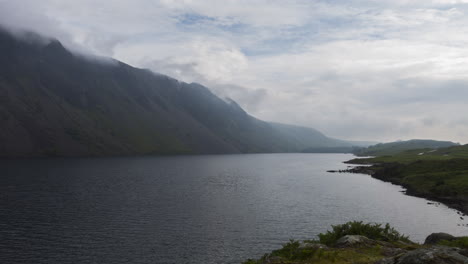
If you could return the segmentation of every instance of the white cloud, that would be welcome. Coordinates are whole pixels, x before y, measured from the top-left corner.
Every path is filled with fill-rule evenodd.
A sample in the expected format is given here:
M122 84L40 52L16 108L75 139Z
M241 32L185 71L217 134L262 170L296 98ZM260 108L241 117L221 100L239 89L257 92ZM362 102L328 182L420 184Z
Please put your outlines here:
M232 97L258 118L315 127L330 135L347 139L384 140L424 137L468 142L468 122L463 122L468 106L463 101L468 91L468 30L467 1L380 0L320 1L216 0L195 1L189 0L113 0L78 1L46 0L40 2L32 0L12 1L0 0L0 23L14 28L30 28L41 33L56 36L70 46L102 55L111 56L136 66L149 68L188 82L199 82L210 87L219 95Z
M188 82L214 82L227 83L233 80L234 76L246 70L248 66L248 61L246 56L236 47L215 39L205 38L190 39L182 38L179 43L174 43L170 42L164 43L151 42L147 43L132 43L119 46L115 51L116 57L125 61L148 68L158 72L170 75Z

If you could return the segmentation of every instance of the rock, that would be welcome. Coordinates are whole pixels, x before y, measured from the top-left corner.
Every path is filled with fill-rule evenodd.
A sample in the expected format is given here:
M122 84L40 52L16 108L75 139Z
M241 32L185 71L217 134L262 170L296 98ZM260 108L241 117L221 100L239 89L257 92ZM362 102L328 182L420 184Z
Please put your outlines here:
M356 235L346 235L337 240L336 245L334 246L343 248L344 247L352 247L371 246L377 244L376 241L370 239L364 236Z
M431 248L419 249L409 252L402 256L394 263L397 264L468 264L468 257L467 257L459 253L460 249L456 248L442 247L433 247Z
M425 240L424 244L427 245L436 244L440 241L442 240L446 240L450 241L456 239L456 237L446 233L432 233L432 234L428 236Z
M395 264L397 260L395 259L397 258L394 257L390 258L385 258L380 260L374 263L377 264Z
M459 254L463 255L464 256L468 257L468 249L460 249Z
M401 255L407 252L406 250L400 248L394 247L383 247L381 250L381 254L386 257L392 257L396 256Z
M462 254L462 250L458 248L452 248L448 247L436 246L437 247L426 248L414 250L409 252L405 254L379 260L374 264L468 264L468 257Z
M301 245L297 248L301 250L304 249L328 249L328 247L326 245L318 243L301 243Z

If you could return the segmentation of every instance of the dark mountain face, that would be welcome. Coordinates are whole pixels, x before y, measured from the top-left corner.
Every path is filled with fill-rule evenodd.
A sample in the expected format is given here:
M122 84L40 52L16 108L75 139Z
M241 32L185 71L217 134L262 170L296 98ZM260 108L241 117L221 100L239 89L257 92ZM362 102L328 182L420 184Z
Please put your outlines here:
M331 139L312 129L265 122L250 116L233 101L226 102L212 94L209 89L198 84L188 84L116 61L101 61L87 59L69 52L57 40L46 41L33 34L23 39L14 38L7 32L0 30L0 138L0 156L41 156L52 155L67 156L90 155L115 155L192 153L197 154L221 153L280 152L297 152L308 147L333 147L350 145L345 142Z

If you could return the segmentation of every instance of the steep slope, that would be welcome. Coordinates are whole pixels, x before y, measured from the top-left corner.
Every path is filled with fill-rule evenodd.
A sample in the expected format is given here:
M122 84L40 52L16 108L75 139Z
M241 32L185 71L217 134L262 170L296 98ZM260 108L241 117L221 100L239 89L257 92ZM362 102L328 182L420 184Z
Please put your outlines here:
M284 130L290 126L267 123L250 116L233 101L227 102L217 97L205 87L195 83L189 84L145 70L135 68L118 61L90 59L71 53L55 40L46 40L32 33L25 34L22 38L16 38L0 28L0 133L0 156L38 156L53 155L66 156L89 155L124 155L143 154L198 153L296 152L308 147L341 145L341 141L330 139L312 129L302 128L301 136L293 137Z
M344 141L337 140L329 138L320 132L314 129L305 127L291 125L287 125L278 123L270 123L271 125L289 140L291 144L294 144L301 143L295 147L300 148L305 145L307 146L326 147L344 146L351 145Z

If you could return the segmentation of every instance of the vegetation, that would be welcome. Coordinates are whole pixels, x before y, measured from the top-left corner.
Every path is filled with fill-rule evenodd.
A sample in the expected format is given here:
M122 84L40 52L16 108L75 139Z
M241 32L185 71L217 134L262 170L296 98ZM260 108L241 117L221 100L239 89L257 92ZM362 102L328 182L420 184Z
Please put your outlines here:
M468 249L468 237L459 237L451 241L444 240L441 241L437 244L445 246L463 248Z
M361 235L374 240L395 242L393 241L401 241L410 242L407 236L402 235L387 223L383 228L381 224L373 223L364 223L361 221L353 221L344 224L338 225L332 225L332 231L328 231L325 233L318 234L320 243L330 246L334 245L338 239L344 236L349 235Z
M467 159L468 159L468 145L464 145L460 146L455 146L446 148L432 149L416 149L403 151L392 155L382 155L371 158L360 158L349 161L346 163L359 164L367 164L390 163L399 163L406 164L422 160L427 160L431 161L440 160Z
M424 140L410 140L408 141L400 141L388 143L383 143L374 145L366 148L356 149L353 153L359 156L386 156L398 154L407 150L424 149L430 151L435 149L449 147L459 145L452 142L446 141Z
M261 258L257 260L250 259L243 263L246 264L257 264L268 263L266 259L280 258L282 262L271 262L274 263L310 263L327 264L332 263L339 264L356 263L367 264L374 263L384 257L381 252L381 248L378 246L359 249L361 250L349 249L337 249L305 248L301 248L299 241L293 241L284 245L282 249L276 250L269 254L266 254Z
M400 153L388 156L380 156L372 158L355 159L348 162L354 164L372 164L370 168L366 167L366 170L371 172L372 176L379 179L402 185L408 189L408 193L441 201L448 205L467 212L466 202L468 201L468 145L462 146L454 146L446 148L432 149L406 150Z
M359 167L350 171L370 173L373 177L405 186L409 193L438 200L458 209L466 209L466 201L468 201L468 145L439 148L424 148L409 150L404 150L391 155L384 155L371 158L361 158L353 160L346 163L373 165ZM292 240L281 248L270 253L257 260L249 260L244 264L283 263L373 263L386 257L385 248L391 247L406 252L419 248L430 248L430 246L418 245L410 242L407 236L401 234L389 225L358 222L350 222L334 226L329 231L318 235L319 240L306 241L302 243ZM374 244L368 244L361 247L335 247L339 239L347 235L361 235L380 243ZM468 237L460 237L454 240L438 242L441 245L462 248L468 248Z
M291 240L280 249L275 250L257 260L249 259L243 264L281 263L314 263L323 264L334 263L339 264L356 263L367 264L374 263L386 256L384 247L379 244L371 245L355 248L350 247L346 248L339 248L333 247L339 238L346 235L363 235L376 241L381 241L394 248L407 249L409 248L413 249L420 246L411 244L411 248L407 242L409 242L408 237L400 234L393 228L387 224L383 226L379 224L366 224L362 222L350 222L340 225L332 226L332 231L328 231L324 234L319 234L319 240L310 240L302 242ZM323 246L326 243L329 247ZM274 261L276 259L281 261Z

